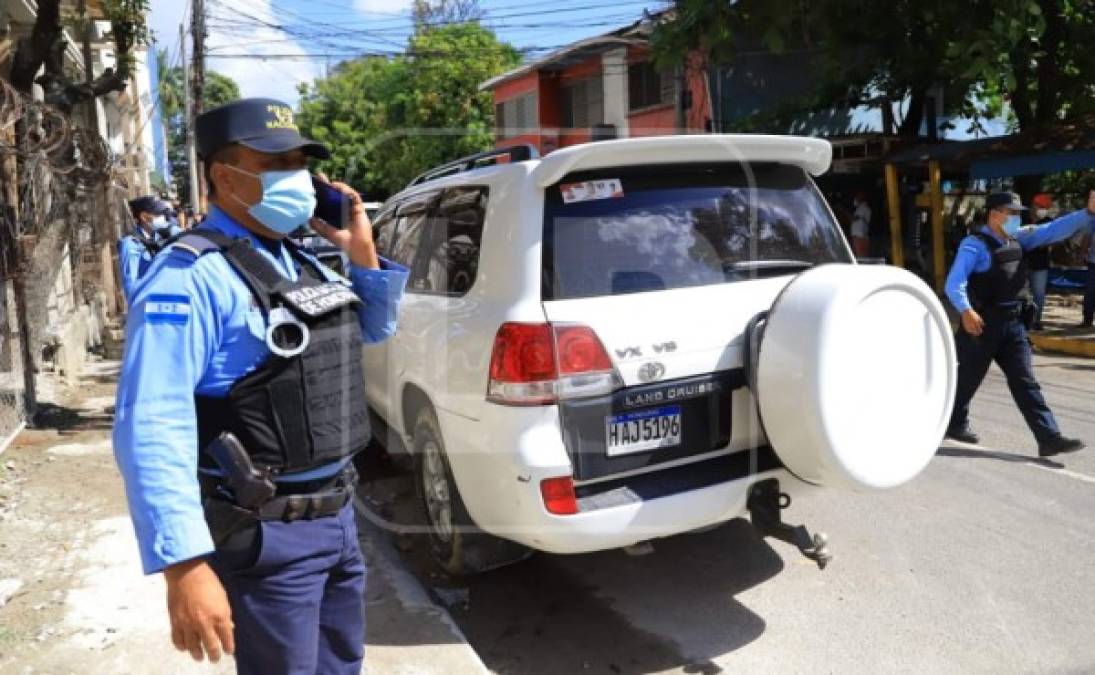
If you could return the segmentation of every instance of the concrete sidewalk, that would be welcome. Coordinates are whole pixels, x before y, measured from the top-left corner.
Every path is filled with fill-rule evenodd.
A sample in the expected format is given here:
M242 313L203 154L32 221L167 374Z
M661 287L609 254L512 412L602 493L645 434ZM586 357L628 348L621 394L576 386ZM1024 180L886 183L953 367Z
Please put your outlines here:
M43 407L42 416L52 428L23 431L0 458L0 673L234 673L230 659L215 666L195 663L171 646L162 575L142 576L136 546L126 509L122 485L113 460L110 436L118 362L92 362L78 387L66 390L42 376L45 391L53 391L54 400ZM366 672L420 674L481 673L488 672L449 616L403 567L386 534L360 519L363 551L368 562Z

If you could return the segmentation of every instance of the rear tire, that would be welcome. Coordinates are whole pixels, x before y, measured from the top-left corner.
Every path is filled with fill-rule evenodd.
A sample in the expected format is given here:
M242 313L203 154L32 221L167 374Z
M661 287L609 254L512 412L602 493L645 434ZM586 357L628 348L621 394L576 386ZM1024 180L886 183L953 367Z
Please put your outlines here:
M469 515L457 487L446 455L444 443L436 417L431 409L423 408L417 414L412 439L416 489L428 529L426 537L432 558L445 571L453 575L471 575L520 561L530 556L532 551L526 547L485 533L476 526Z

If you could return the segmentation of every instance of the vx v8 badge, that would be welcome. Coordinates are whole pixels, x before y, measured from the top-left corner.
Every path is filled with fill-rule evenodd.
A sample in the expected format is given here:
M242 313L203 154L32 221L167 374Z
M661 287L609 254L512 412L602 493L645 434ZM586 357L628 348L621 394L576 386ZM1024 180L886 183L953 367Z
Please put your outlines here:
M666 369L662 363L656 361L652 361L643 364L639 369L637 374L640 381L646 383L656 381L660 379L664 376Z

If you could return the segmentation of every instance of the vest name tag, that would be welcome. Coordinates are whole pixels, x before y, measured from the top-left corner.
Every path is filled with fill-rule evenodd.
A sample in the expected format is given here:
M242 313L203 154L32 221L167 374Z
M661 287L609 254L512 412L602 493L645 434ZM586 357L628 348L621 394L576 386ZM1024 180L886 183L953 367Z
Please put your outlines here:
M322 285L303 287L283 292L282 296L292 308L310 317L318 317L344 307L361 301L357 295L343 284L338 282L330 282Z

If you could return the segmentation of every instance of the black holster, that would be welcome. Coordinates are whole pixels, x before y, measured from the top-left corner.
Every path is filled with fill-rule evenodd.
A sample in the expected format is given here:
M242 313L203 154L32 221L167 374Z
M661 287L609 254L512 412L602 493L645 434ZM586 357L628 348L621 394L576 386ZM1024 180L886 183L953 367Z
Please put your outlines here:
M235 534L242 531L251 526L257 526L259 519L257 514L250 510L242 508L224 499L214 495L204 496L203 503L205 517L215 547L219 549Z
M1022 324L1028 331L1032 329L1035 322L1037 311L1037 306L1032 300L1024 300L1019 315L1019 319Z

